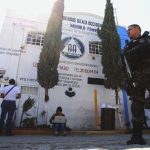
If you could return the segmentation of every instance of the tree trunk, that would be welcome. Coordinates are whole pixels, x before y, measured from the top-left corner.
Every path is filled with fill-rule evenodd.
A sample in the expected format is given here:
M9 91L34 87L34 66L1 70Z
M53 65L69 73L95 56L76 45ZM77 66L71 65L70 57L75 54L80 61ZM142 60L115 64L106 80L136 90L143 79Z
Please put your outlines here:
M48 88L45 88L45 102L49 101Z
M48 117L48 111L49 109L48 105L49 107L48 102L45 102L45 112L46 110L45 119L45 125L47 125Z
M118 104L118 98L119 98L118 94L118 90L116 88L115 90L115 94L116 104Z
M21 128L23 118L24 112L22 112L20 122L20 126Z

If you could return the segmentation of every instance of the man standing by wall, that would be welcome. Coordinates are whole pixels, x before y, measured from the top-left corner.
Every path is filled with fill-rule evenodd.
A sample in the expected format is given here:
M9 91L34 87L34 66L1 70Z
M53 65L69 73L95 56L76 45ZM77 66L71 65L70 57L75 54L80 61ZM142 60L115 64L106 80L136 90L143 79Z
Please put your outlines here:
M7 118L5 126L6 130L5 135L11 136L12 135L13 135L11 131L12 129L12 120L16 107L16 99L19 99L21 96L20 88L18 87L17 86L14 79L10 79L9 82L10 85L5 87L2 89L1 90L1 98L3 98L3 101L1 105L1 110L0 127L0 131L2 134L2 130L4 126L4 121L6 117L6 113L7 114Z

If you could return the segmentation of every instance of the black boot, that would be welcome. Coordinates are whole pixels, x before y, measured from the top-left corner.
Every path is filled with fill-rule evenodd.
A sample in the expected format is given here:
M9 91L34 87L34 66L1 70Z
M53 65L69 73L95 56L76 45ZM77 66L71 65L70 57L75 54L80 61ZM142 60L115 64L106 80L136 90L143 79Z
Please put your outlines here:
M139 138L130 138L132 139L127 141L127 145L136 144L145 145L146 143L144 139L143 138L137 139Z
M135 144L139 144L142 145L146 144L146 143L142 135L143 135L142 132L143 128L143 124L142 123L134 122L133 123L133 130L131 140L129 140L127 141L127 145Z

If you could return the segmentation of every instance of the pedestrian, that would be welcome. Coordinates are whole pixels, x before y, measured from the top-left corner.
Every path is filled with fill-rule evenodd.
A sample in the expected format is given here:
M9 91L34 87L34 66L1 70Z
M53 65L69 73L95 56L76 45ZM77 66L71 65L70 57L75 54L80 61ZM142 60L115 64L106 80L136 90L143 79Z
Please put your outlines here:
M126 73L127 77L124 87L125 88L130 100L132 101L131 107L132 119L133 130L131 139L127 142L128 146L130 144L142 144L140 145L146 144L143 135L142 130L143 132L144 116L144 111L145 93L146 89L150 89L150 37L148 32L146 31L142 36L141 34L141 30L140 26L136 24L133 24L128 27L128 35L130 39L130 41L126 43L126 45L123 52L124 59L123 61L126 69Z
M11 136L12 134L13 136L12 131L12 121L13 117L16 107L16 99L19 99L21 96L20 88L16 85L16 83L14 79L10 79L9 81L9 85L4 87L4 88L1 89L1 98L3 98L3 101L1 105L1 110L0 127L0 131L2 135L2 131L4 127L4 121L6 117L7 114L7 118L5 126L5 135Z
M63 135L66 135L66 121L65 114L63 114L62 109L62 107L60 106L58 107L57 108L55 113L54 113L50 119L50 123L52 124L52 128L55 135L58 135L59 132L63 132Z

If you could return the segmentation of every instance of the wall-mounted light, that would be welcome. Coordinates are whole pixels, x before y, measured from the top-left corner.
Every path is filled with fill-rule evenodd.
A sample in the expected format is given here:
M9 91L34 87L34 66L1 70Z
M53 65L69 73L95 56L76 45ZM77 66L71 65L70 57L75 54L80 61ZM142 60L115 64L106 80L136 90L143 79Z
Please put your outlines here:
M23 45L19 48L24 49L25 47L25 45Z
M1 69L0 69L0 75L4 75L6 71L7 70Z
M3 77L5 81L9 80L9 77L6 75Z
M3 78L4 73L5 75L6 70L2 69L0 69L0 78Z
M95 60L95 56L92 56L92 60Z

